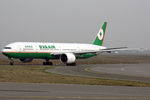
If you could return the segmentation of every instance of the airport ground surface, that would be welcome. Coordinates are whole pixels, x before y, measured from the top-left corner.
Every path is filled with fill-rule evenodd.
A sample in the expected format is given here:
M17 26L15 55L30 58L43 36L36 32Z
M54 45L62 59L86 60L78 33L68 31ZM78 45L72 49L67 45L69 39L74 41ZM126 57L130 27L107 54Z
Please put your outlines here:
M29 83L20 83L4 82L0 82L0 100L53 100L150 100L150 87L137 87L125 86L121 86L89 85L83 85L65 84L61 84ZM145 55L135 56L132 55L128 56L121 55L117 55L117 57L113 55L111 56L107 55L101 57L89 59L90 60L85 60L86 62L82 61L82 60L78 62L80 64L76 66L64 66L58 65L60 66L53 68L55 69L46 70L49 72L68 75L76 76L80 76L98 78L114 79L121 80L128 80L133 81L150 82L150 73L149 75L150 69L150 56ZM1 59L0 62L1 65L7 65L8 61L5 59ZM34 64L41 64L42 61L37 62L35 59L34 63L29 63L29 65ZM16 64L22 64L17 61L16 60Z
M99 64L83 65L79 65L75 67L65 66L60 66L53 69L49 69L46 71L59 74L67 75L78 76L91 77L96 78L100 78L113 79L122 80L137 81L150 83L150 63L145 63L147 64Z
M150 100L150 87L128 87L114 86L110 86L84 85L77 85L69 84L71 85L65 84L48 84L30 83L13 83L1 82L0 85L0 100L41 100Z

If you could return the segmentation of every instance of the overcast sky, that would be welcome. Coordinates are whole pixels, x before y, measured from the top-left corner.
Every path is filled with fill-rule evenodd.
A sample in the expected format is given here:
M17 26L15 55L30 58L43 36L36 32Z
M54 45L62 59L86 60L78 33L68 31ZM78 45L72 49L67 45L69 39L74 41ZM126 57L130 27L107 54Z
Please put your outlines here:
M44 42L65 42L88 43L92 43L96 35L104 21L107 21L108 23L105 37L104 46L113 47L123 46L127 46L131 48L150 48L150 0L0 0L0 45L5 45L11 42L23 41Z

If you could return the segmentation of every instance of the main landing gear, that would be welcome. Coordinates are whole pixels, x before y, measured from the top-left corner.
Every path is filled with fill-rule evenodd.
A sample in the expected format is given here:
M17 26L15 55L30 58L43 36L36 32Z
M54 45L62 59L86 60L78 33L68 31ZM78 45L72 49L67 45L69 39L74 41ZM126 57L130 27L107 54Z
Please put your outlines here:
M76 66L76 63L72 63L68 64L67 62L66 66Z
M10 59L10 63L8 64L13 65L14 65L14 60L13 62L14 58L8 58Z
M43 65L53 65L53 63L48 60L50 59L46 59L46 62L43 62Z

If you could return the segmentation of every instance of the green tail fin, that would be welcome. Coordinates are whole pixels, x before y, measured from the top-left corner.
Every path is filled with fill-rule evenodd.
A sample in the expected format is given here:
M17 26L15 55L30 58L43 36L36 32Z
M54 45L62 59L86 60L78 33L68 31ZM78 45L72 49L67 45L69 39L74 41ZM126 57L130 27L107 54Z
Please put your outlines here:
M96 45L102 46L103 45L104 35L105 37L105 32L107 24L107 22L104 22L103 26L102 27L99 31L97 35L95 40L94 40L93 44Z

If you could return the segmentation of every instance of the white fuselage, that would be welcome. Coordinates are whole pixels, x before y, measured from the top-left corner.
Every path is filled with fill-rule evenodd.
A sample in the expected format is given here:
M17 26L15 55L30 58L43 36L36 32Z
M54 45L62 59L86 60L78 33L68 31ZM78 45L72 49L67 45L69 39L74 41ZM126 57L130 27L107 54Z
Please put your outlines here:
M94 45L92 44L87 44L71 43L48 43L44 42L46 43L36 42L16 42L14 43L9 44L5 47L9 47L12 49L4 49L3 52L25 52L23 53L30 52L46 52L57 53L62 52L60 53L73 52L83 52L84 50L84 52L88 51L86 52L91 51L97 51L101 49L105 49L106 47Z

